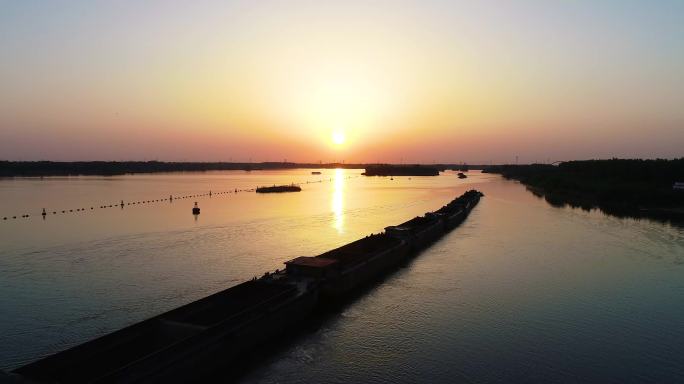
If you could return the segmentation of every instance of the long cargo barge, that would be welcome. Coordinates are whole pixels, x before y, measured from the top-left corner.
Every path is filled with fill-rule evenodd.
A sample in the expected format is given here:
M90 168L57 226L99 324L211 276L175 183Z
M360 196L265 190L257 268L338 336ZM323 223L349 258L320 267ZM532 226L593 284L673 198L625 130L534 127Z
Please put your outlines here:
M383 233L371 235L314 257L299 257L285 262L286 268L246 282L64 351L39 360L19 368L8 374L0 373L0 381L24 383L100 383L179 382L196 381L202 377L211 377L212 372L226 373L240 370L236 363L241 356L272 340L286 331L295 328L311 315L317 306L350 296L351 292L390 272L462 222L483 195L478 191L470 190L439 209L395 226L386 227Z

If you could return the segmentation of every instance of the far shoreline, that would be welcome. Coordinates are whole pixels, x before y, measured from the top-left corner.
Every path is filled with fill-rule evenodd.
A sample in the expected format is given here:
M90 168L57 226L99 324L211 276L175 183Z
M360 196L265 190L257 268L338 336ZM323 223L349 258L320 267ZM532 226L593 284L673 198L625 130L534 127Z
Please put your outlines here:
M669 160L660 159L654 160L622 159L578 161L563 162L557 166L543 164L495 166L483 169L483 172L500 174L505 178L519 181L534 195L557 207L569 206L589 211L595 209L616 217L642 218L671 223L679 226L684 225L684 190L675 190L673 186L684 176L684 158Z
M43 161L0 161L0 178L29 177L110 176L118 176L132 174L151 174L185 172L229 171L231 170L244 171L299 169L365 169L369 166L411 167L419 164L406 165L402 164L368 163L315 163L271 162L248 163L238 162L172 162L150 161L89 161L67 162ZM458 164L429 164L430 167L436 168L440 171L462 167ZM480 169L485 166L478 166L470 165L470 169Z

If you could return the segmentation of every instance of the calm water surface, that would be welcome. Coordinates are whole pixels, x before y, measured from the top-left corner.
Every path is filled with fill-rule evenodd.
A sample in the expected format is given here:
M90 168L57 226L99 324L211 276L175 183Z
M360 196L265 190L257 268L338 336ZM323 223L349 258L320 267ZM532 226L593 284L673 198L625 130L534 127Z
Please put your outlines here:
M323 175L311 175L309 169L250 173L238 172L0 180L0 217L31 213L31 218L0 221L0 367L9 369L225 288L282 265L285 260L302 255L314 255L438 207L469 188L477 188L487 195L464 223L408 265L319 326L269 357L268 361L242 379L245 383L346 382L674 382L684 382L684 230L648 221L611 218L600 213L552 207L514 182L475 172L462 181L449 172L435 178L363 178L354 170L322 170ZM304 183L302 193L269 195L242 192L219 195L215 192L294 182ZM215 195L100 209L101 205L206 193L211 189ZM196 218L190 214L193 201L198 201L203 213ZM38 214L44 206L50 214L43 221ZM51 211L72 210L76 212L52 215Z

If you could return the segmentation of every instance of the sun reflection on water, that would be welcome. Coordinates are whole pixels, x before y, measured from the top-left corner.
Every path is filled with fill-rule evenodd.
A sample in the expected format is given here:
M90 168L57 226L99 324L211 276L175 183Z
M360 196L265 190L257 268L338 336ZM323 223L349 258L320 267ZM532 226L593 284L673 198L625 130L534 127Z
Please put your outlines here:
M345 174L344 169L338 169L335 170L331 208L334 216L333 227L340 233L344 233L344 217L343 213L344 203L344 186Z

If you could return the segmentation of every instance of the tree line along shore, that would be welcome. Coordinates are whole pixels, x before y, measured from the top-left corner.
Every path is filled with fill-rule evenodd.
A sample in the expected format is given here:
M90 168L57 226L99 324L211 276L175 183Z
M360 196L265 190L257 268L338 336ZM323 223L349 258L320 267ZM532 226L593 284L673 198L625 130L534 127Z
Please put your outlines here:
M607 213L619 216L646 217L667 221L684 222L684 190L677 188L676 183L684 182L684 158L670 160L662 159L649 160L633 159L621 159L574 161L563 162L557 165L538 164L524 165L501 165L484 168L483 172L497 173L509 179L515 179L526 185L534 193L543 197L551 204L561 206L566 204L585 209L598 208Z
M118 175L141 173L188 172L218 171L223 170L241 170L245 171L260 170L303 169L332 169L336 168L353 169L371 169L384 171L389 175L410 175L416 170L420 170L416 175L435 175L442 171L449 169L461 169L463 165L453 164L407 165L347 163L321 163L269 162L250 163L236 162L172 162L150 161L89 161L67 162L43 161L0 161L0 177L80 176L87 175L113 176ZM479 166L469 166L474 169Z
M256 163L226 162L173 162L151 161L87 161L67 162L45 161L0 161L0 177L23 177L95 175L108 176L141 173L188 172L218 171L223 170L241 170L245 171L306 168L335 168L364 169L364 164L319 163L308 163L304 164L289 162L264 162Z

